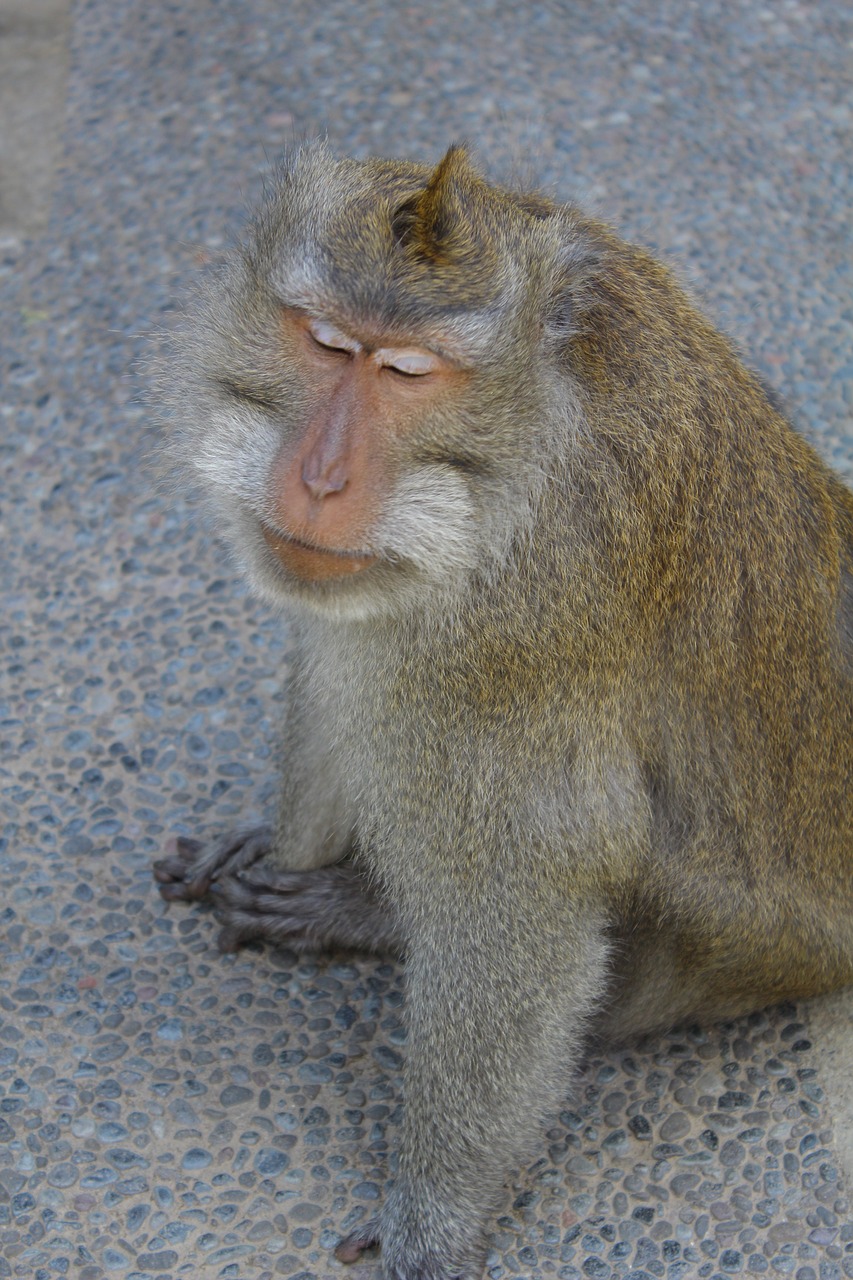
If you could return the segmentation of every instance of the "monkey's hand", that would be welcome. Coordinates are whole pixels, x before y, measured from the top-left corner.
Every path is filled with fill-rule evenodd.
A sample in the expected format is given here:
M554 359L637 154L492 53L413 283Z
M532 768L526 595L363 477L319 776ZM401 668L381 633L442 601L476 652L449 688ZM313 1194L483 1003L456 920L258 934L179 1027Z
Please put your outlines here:
M476 1259L461 1268L452 1265L448 1268L442 1265L432 1256L416 1261L414 1255L403 1257L395 1264L388 1255L384 1255L382 1273L386 1280L480 1280L485 1266L486 1245L476 1251ZM380 1218L375 1218L366 1222L343 1239L333 1251L340 1262L349 1263L356 1262L364 1251L380 1244L382 1239L382 1228Z
M262 859L269 852L272 841L272 828L267 825L247 831L239 832L206 845L202 842L182 837L178 837L175 854L154 862L154 877L165 900L191 901L205 899L210 894L213 884L221 878L232 878Z
M393 917L356 863L350 860L305 871L287 871L269 857L273 838L271 828L263 827L205 846L194 840L179 839L176 854L154 863L154 876L166 901L208 899L214 903L222 928L217 943L222 951L234 951L250 940L261 940L299 952L344 949L401 953L402 945Z

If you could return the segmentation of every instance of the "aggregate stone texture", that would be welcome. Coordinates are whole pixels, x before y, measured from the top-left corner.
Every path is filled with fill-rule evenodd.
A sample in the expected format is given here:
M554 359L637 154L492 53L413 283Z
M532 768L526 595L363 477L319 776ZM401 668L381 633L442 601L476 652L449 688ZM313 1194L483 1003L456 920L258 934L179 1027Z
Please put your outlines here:
M631 0L603 5L434 0L428 5L267 0L85 0L75 5L62 166L47 234L0 250L0 456L3 468L0 729L0 1279L365 1278L378 1274L375 1258L345 1269L330 1253L339 1235L374 1213L392 1176L404 1054L402 971L392 963L338 954L309 963L270 949L220 956L211 911L163 904L149 866L177 835L209 835L269 817L274 784L278 690L287 659L287 628L249 597L189 498L159 493L144 460L158 437L144 393L150 333L167 324L183 287L229 241L283 144L323 129L344 150L437 158L450 140L468 137L497 174L526 174L565 196L579 197L676 264L829 459L851 474L853 383L850 217L850 12L833 0ZM721 1027L687 1029L590 1060L538 1137L496 1213L488 1276L601 1280L776 1275L806 1280L853 1278L853 1212L841 1178L806 1007L782 1006Z

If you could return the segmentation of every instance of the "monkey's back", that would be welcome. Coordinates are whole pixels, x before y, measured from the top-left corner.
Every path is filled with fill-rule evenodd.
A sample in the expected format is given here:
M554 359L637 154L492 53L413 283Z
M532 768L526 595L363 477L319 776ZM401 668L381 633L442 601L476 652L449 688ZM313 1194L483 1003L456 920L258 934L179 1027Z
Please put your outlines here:
M562 863L568 892L603 906L611 924L613 978L597 1028L612 1039L688 1018L710 1020L853 983L853 496L774 407L726 340L695 310L665 267L608 235L599 293L588 284L581 332L567 345L566 368L581 393L585 429L541 500L536 522L500 575L487 577L452 616L388 649L396 705L424 718L421 741L439 730L448 736L438 759L471 762L471 792L487 805L490 789L515 813L519 827L540 825ZM401 741L379 786L388 794L406 745Z
M726 1016L786 997L810 995L853 980L853 497L779 413L721 335L699 316L667 271L642 253L613 244L617 268L591 314L598 320L572 351L573 366L588 394L595 519L589 519L602 579L616 581L625 633L617 641L626 726L641 769L649 822L647 860L623 882L615 953L620 995L602 1022L610 1034L670 1023L676 1018Z

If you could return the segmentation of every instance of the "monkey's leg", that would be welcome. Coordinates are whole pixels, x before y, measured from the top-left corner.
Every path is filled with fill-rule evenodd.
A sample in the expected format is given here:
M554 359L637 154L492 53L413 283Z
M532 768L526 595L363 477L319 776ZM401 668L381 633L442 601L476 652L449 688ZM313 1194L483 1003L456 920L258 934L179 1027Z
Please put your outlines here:
M579 903L571 913L547 885L531 888L530 858L525 885L511 885L512 870L481 891L473 877L490 874L482 864L469 876L431 874L429 902L418 899L418 921L407 947L407 1053L404 1114L397 1180L377 1220L362 1226L338 1245L338 1258L350 1262L372 1244L381 1243L384 1274L390 1280L480 1280L486 1248L485 1230L505 1178L536 1138L537 1123L568 1086L590 1008L601 998L608 950L594 911ZM435 873L435 861L424 860Z

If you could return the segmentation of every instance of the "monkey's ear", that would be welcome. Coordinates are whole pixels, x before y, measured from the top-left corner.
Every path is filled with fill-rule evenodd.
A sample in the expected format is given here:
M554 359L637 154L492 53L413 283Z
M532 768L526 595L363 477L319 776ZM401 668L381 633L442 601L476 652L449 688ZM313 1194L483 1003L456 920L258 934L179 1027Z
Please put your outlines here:
M559 347L584 328L584 317L595 304L600 295L599 284L606 247L597 236L586 228L579 229L573 215L566 222L561 231L561 241L554 266L543 317L545 338L551 340Z
M393 226L398 241L420 257L434 262L457 263L465 262L482 251L483 214L481 192L482 182L470 162L465 146L452 145L436 167L425 188L394 211Z

